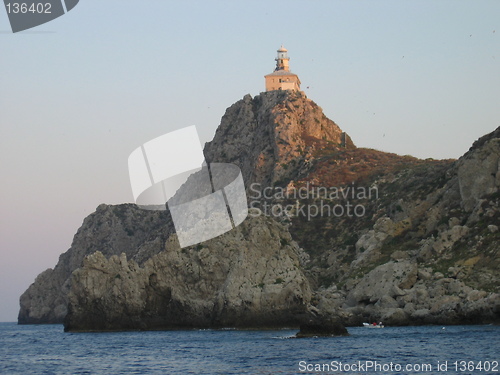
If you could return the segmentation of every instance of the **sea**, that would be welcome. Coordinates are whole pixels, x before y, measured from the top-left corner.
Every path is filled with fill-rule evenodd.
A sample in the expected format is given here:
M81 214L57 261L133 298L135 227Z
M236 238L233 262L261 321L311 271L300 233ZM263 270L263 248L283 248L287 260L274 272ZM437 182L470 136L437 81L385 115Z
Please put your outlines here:
M0 323L0 374L228 374L447 374L500 374L500 326L487 325L479 326L433 326L372 328L358 327L348 328L350 337L309 338L293 338L297 330L207 330L83 333L64 333L62 325L18 325L14 323Z

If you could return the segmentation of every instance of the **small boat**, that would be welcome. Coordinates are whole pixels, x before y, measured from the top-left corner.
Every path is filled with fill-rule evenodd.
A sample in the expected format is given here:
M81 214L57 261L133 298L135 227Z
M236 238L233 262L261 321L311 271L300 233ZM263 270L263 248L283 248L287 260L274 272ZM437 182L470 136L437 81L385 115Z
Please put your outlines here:
M386 327L382 324L382 322L378 323L379 324L375 323L363 323L363 326L366 328L382 328Z

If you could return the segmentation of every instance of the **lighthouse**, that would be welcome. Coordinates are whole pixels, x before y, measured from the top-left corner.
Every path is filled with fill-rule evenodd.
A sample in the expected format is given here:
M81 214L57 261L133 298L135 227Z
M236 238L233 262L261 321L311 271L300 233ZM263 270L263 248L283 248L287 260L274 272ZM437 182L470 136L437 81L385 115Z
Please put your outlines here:
M300 90L300 80L297 75L290 71L289 62L288 50L282 45L277 51L276 63L276 67L273 73L266 75L265 78L266 91L281 90Z

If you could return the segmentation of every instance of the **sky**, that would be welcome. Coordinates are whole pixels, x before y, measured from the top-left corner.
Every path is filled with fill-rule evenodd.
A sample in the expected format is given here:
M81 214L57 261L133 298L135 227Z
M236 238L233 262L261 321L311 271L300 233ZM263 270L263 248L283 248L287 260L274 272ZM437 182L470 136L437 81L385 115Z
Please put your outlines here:
M360 146L422 158L457 158L466 152L476 139L500 126L500 2L495 0L388 1L286 0L263 1L83 0L67 14L51 22L23 32L12 34L5 10L0 9L0 311L0 321L16 321L20 296L42 270L54 267L60 254L66 251L83 220L101 203L116 204L133 201L127 166L128 154L145 142L176 129L196 124L202 143L210 141L226 108L247 94L257 95L264 90L264 75L274 71L276 51L282 43L289 51L291 70L300 76L303 91Z

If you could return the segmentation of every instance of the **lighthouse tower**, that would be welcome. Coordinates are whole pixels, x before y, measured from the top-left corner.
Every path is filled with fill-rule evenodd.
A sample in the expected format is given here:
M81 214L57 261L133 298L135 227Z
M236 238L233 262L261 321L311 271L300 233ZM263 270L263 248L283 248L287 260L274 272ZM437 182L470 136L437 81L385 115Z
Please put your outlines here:
M276 65L274 72L265 76L266 91L279 90L300 90L300 80L297 75L291 72L289 67L289 63L288 50L282 46L277 50Z

